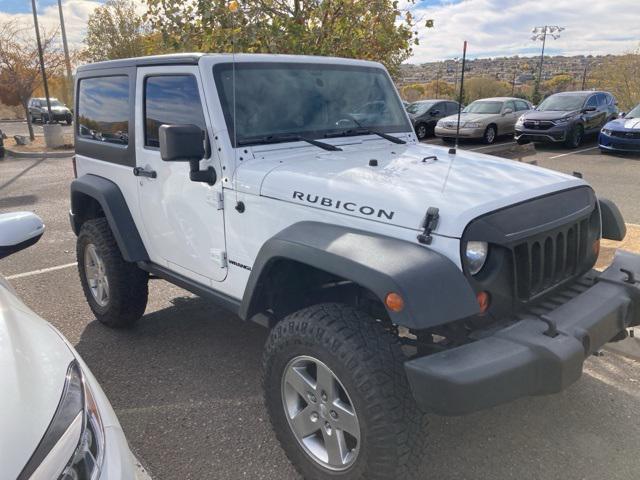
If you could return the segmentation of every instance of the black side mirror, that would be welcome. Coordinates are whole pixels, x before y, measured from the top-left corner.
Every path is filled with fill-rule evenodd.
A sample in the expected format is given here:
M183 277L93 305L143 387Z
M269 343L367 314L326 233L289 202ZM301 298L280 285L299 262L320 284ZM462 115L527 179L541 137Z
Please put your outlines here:
M589 106L582 109L583 114L584 113L593 112L597 110L596 107L593 106Z
M205 139L205 133L199 126L188 124L190 125L162 125L159 129L159 140L161 157L163 161L174 162L190 162L190 180L196 182L202 182L211 185L215 184L217 177L214 167L209 167L205 170L200 170L199 162L204 158L207 152L204 145Z

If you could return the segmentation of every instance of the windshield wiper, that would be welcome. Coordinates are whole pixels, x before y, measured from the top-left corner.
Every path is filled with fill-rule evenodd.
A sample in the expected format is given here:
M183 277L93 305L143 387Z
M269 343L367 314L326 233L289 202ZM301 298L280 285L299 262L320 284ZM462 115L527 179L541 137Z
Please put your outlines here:
M369 135L376 135L393 143L398 144L406 144L406 141L385 133L370 129L366 127L361 127L354 129L348 129L337 132L334 132L325 134L325 138L341 136Z
M242 146L254 144L263 144L278 143L290 141L303 141L328 151L342 151L342 149L333 145L323 142L322 142L299 135L295 134L281 134L277 135L271 135L256 137L249 137L238 141L238 145Z

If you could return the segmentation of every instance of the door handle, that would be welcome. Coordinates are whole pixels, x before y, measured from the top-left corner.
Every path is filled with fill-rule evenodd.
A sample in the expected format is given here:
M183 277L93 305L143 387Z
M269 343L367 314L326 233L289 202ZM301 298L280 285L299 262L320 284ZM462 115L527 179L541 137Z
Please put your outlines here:
M134 176L138 176L150 178L157 178L157 172L153 170L147 170L141 167L135 167L134 166L133 171Z

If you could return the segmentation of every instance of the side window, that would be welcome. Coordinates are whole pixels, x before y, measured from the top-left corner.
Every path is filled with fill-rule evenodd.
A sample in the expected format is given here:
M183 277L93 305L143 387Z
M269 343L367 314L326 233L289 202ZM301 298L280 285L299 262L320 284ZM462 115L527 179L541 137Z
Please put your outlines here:
M129 81L127 76L120 76L100 77L81 79L79 85L78 116L78 135L81 137L102 142L123 145L128 145L129 109Z
M588 107L597 107L598 103L597 100L596 95L592 95L588 100L585 106Z
M514 112L516 111L515 105L513 101L506 101L504 105L503 110L510 109Z
M435 112L437 111L439 116L444 116L442 115L446 114L446 109L445 104L446 103L442 102L434 105L430 110L430 112Z
M516 103L516 110L518 111L522 111L529 110L530 108L528 104L524 101L520 100L518 100L514 103Z
M597 98L598 106L606 106L607 104L607 100L606 95L602 93L598 93L596 96Z
M613 106L617 105L616 104L616 100L614 96L610 94L607 94L607 101L608 105Z
M203 111L198 90L197 80L191 75L174 75L172 76L150 76L145 79L144 121L145 125L145 147L159 147L159 129L161 125L169 124L193 124L204 130L206 129Z
M447 102L447 114L449 115L456 114L458 110L458 106L456 103L452 102Z

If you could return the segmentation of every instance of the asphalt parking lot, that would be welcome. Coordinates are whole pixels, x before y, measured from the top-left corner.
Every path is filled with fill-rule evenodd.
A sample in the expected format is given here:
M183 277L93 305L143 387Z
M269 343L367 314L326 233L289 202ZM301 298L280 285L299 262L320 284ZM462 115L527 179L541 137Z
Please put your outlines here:
M185 291L158 280L151 281L149 306L143 319L131 330L115 331L102 326L93 317L83 297L75 268L75 238L68 224L68 185L73 176L70 158L53 159L6 159L0 162L0 211L33 210L46 221L48 231L36 246L0 261L0 272L9 278L26 304L57 327L70 339L97 377L116 410L132 449L155 479L298 479L273 437L261 400L260 361L266 330L242 321ZM640 469L640 363L608 352L602 357L588 359L584 378L564 392L554 396L525 399L465 417L431 417L429 451L425 461L423 478L454 479L488 479L637 480ZM628 222L640 223L640 158L604 156L591 143L573 152L556 147L541 147L525 161L536 160L539 165L567 172L580 171L599 193L618 202ZM483 151L482 144L466 144L461 147Z

